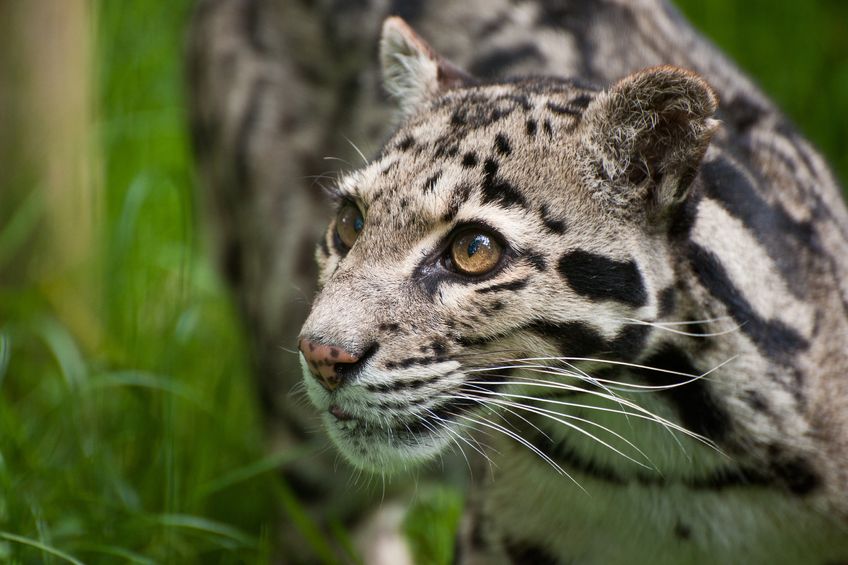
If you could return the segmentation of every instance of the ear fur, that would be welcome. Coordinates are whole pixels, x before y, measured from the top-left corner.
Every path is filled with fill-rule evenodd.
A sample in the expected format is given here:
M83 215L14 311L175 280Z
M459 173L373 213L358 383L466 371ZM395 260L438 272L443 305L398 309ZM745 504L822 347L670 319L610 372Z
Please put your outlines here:
M665 209L684 200L718 123L711 118L717 109L718 99L712 88L697 74L677 67L660 66L646 69L625 77L595 99L587 109L583 125L588 131L589 145L600 165L600 175L611 184L611 189L629 201L623 192L640 193L647 189L657 209Z
M392 97L398 101L402 117L408 117L430 100L446 90L476 83L472 77L442 57L400 17L393 16L384 20L380 44L380 56L384 87Z

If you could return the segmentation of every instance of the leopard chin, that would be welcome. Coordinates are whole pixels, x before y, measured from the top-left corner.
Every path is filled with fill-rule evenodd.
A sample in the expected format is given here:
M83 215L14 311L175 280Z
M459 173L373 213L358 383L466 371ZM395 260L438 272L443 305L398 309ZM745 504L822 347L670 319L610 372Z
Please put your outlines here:
M446 429L439 431L412 422L408 424L388 425L356 418L342 420L327 412L323 418L324 425L332 442L347 461L357 468L376 473L384 474L405 471L433 460L445 451L450 443L451 432Z

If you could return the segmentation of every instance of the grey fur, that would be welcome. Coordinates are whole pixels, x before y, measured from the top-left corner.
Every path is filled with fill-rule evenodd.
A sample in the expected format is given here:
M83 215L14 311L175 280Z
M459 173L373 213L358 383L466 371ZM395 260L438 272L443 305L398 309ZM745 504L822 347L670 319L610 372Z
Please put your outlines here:
M509 349L514 355L540 356L600 346L619 361L685 363L698 372L720 367L687 390L698 390L700 405L685 393L647 396L650 411L678 421L681 407L697 407L722 417L700 423L729 458L683 436L691 457L683 457L655 424L577 412L636 440L663 474L646 474L618 455L557 426L545 428L571 472L592 498L505 437L492 440L500 452L495 482L475 485L461 556L466 562L491 562L517 555L553 555L564 562L783 562L846 559L848 496L848 216L832 176L821 159L750 82L662 1L431 3L414 14L413 25L459 65L450 66L420 39L385 42L383 59L391 64L391 45L404 47L404 58L419 54L450 70L446 86L395 69L394 80L410 79L394 91L408 100L403 124L371 166L344 176L339 189L366 212L366 229L344 259L332 247L332 223L320 253L322 289L302 333L356 352L380 344L365 370L332 401L306 380L316 405L339 402L367 422L373 409L397 424L395 445L385 443L376 419L361 433L326 422L346 455L362 466L393 459L395 465L433 455L441 446L427 434L404 438L403 426L469 377L467 353L480 363L492 349ZM390 119L369 60L386 5L376 2L351 10L314 8L315 28L305 27L297 3L217 1L200 3L191 43L193 112L201 166L224 249L234 249L242 268L231 279L256 344L257 364L275 436L292 442L291 425L309 418L285 397L297 370L272 345L293 341L302 307L291 283L297 258L324 213L303 179L326 152L352 156L343 139L377 139ZM481 215L514 244L508 270L471 288L500 287L508 291L467 294L468 287L444 281L425 258L453 226ZM642 285L646 300L620 300L612 278L595 298L571 291L578 268L563 278L556 266L576 248L585 264L636 265L636 278L624 266L611 269ZM607 88L552 80L476 85L457 68L488 67L499 60L507 63L492 74L538 73L575 77ZM629 318L655 324L713 318L706 339L661 330L678 326L634 326ZM331 462L314 461L308 476L332 494ZM631 74L659 63L676 65L702 75L721 100L715 125L713 91L692 74L667 68ZM635 384L658 375L618 371L614 378ZM295 46L304 43L329 56L306 58ZM526 439L534 432L513 421Z

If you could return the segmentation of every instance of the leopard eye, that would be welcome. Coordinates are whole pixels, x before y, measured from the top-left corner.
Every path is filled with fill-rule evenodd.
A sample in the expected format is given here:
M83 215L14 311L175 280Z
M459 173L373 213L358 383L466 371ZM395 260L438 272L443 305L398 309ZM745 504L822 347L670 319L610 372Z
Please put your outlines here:
M475 276L483 275L498 266L503 251L502 247L490 233L476 229L469 229L458 234L452 242L450 250L450 257L452 265L463 274Z
M358 208L353 203L346 203L340 210L336 219L336 232L339 239L344 246L350 250L364 226L364 219Z

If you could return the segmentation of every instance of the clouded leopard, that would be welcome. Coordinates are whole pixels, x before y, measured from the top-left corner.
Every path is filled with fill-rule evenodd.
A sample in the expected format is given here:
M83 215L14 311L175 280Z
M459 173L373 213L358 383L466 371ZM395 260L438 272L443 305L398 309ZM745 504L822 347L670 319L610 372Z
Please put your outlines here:
M458 63L443 58L403 20L389 17L382 26L380 53L384 86L400 106L400 122L371 160L327 185L337 209L318 245L319 291L297 339L306 390L340 452L358 468L398 471L455 448L471 458L475 477L455 555L463 563L825 563L848 559L848 218L835 181L820 158L769 101L663 2L646 2L544 2L492 3L490 20L444 2L408 14L450 48ZM263 112L285 116L285 101L270 97L278 86L255 65L257 79L236 99L255 100L230 137L212 131L208 137L236 145L234 170L247 186L258 182L291 153L251 161L237 151L241 129L267 127ZM288 61L284 42L256 32L251 47L273 60ZM384 104L358 103L374 112L348 119L362 127L388 121ZM201 139L216 111L199 104L195 117ZM238 284L257 276L236 252ZM475 38L502 38L472 58ZM365 41L353 30L339 28L340 43ZM312 79L295 56L290 69L307 84ZM201 162L227 150L202 146ZM253 4L242 23L260 27ZM270 3L265 16L286 9ZM234 220L248 234L254 223Z

